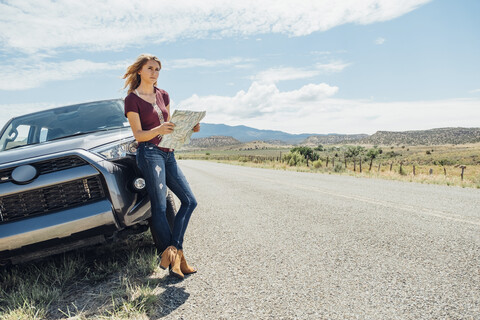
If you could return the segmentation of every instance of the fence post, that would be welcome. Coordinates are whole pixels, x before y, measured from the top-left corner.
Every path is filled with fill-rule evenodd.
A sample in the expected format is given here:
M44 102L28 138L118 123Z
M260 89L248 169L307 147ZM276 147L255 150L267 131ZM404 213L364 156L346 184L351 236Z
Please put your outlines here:
M347 158L346 157L344 158L345 164L345 169L347 169Z
M326 169L328 166L329 158L327 155L326 164Z
M467 167L463 165L459 167L462 169L461 176L461 181L465 180L464 179L464 171L466 168Z
M413 173L414 177L416 174L415 169L415 165L413 165Z
M381 164L382 163L379 163L378 168L378 172L380 172Z
M392 171L393 164L393 160L390 164L390 171Z
M356 172L356 160L354 157L353 161L354 165L354 172Z
M332 168L334 168L335 164L335 159L333 156L332 161Z
M362 173L362 160L360 157L359 162L359 172Z

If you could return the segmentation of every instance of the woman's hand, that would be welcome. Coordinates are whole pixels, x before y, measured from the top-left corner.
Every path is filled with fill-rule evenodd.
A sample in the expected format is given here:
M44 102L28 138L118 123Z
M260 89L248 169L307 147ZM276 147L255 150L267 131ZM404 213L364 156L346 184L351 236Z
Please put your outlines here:
M161 135L164 135L172 133L174 129L175 125L174 123L170 122L165 122L158 127L160 136Z
M197 124L193 127L193 132L199 132L200 130L200 124L199 123Z

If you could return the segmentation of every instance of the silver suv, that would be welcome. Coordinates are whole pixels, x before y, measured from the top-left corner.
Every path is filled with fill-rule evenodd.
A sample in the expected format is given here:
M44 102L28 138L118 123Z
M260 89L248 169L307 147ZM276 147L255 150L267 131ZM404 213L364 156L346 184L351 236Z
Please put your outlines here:
M145 188L145 183L135 163L136 144L124 112L123 100L117 99L67 106L34 113L11 119L0 132L0 264L18 263L117 238L119 235L146 231L151 214L149 201ZM167 213L168 223L173 224L175 205L169 192Z

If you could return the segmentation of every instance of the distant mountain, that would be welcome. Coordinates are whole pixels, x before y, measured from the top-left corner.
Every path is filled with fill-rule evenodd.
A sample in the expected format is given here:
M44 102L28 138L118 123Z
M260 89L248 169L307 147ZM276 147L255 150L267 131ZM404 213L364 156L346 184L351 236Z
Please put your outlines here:
M317 146L321 144L331 144L350 143L354 144L361 140L370 137L366 134L352 134L348 135L344 134L330 134L326 135L313 135L309 137L301 143L302 145Z
M199 138L193 138L191 139L189 144L185 145L185 148L189 149L194 148L204 148L221 147L226 146L239 145L243 143L239 141L238 140L228 136L209 136L211 137ZM203 123L202 125L202 130L203 128Z
M378 145L431 145L454 144L460 144L480 142L480 128L436 128L436 129L412 131L397 132L379 131L365 139L358 141L358 143Z
M293 145L297 144L314 146L321 144L340 144L344 143L359 144L384 145L431 145L454 144L460 144L480 142L480 128L439 128L427 130L405 131L401 132L383 131L379 131L372 135L360 134L291 134L280 131L268 130L262 130L244 126L230 126L222 124L214 124L202 123L200 132L194 134L192 141L201 138L214 137L207 141L199 141L195 143L227 145L235 142L232 140L226 140L226 137L231 137L241 143L256 141L263 141L273 144L286 144Z
M217 124L201 123L201 128L200 132L194 134L193 138L203 138L213 136L230 136L242 142L248 142L257 140L270 142L277 141L275 142L282 141L288 144L298 144L314 134L291 134L280 131L270 130L261 130L241 125L239 126L230 126L222 124Z

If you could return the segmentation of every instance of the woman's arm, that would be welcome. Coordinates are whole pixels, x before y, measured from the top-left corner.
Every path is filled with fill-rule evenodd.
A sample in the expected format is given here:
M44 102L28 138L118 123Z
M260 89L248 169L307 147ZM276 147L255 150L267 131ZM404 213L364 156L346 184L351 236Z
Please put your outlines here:
M163 135L168 134L172 132L175 125L169 122L165 122L161 125L156 127L149 130L142 130L140 118L138 113L134 112L128 112L127 117L130 124L131 129L136 140L140 142L148 141L159 135Z

